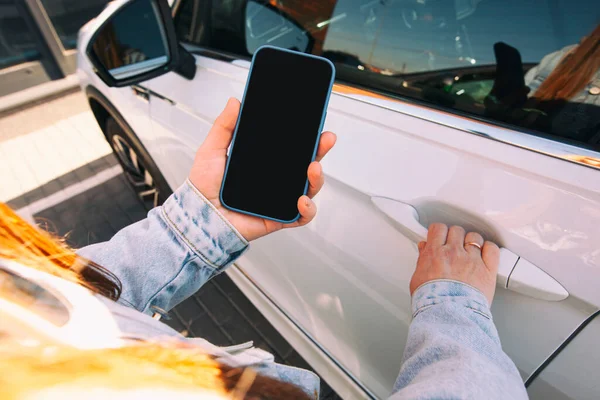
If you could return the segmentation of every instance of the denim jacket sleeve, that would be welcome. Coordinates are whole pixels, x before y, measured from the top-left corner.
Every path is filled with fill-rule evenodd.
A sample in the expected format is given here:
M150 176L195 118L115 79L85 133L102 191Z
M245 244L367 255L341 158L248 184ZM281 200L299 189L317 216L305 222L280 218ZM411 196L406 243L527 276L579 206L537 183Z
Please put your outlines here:
M410 328L402 366L390 399L526 399L527 395L522 380L516 367L509 357L503 352L498 334L485 296L478 290L464 283L448 280L436 280L424 284L415 291L412 299L413 319Z
M121 297L119 301L147 314L152 314L152 309L158 307L167 311L193 294L206 282L221 272L247 249L248 243L243 237L188 180L170 196L164 204L150 211L147 218L119 231L110 241L89 246L79 250L78 254L95 262L113 272L121 281L123 288Z

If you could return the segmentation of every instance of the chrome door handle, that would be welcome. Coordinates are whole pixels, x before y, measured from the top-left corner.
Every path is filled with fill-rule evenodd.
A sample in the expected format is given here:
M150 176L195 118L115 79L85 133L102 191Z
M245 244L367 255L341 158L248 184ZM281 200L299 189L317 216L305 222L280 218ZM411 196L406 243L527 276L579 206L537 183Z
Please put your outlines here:
M135 86L131 86L131 88L134 94L135 95L143 100L147 102L149 102L150 98L150 94L149 91L141 87L137 86L133 85Z
M500 251L500 261L497 279L497 285L533 298L551 301L559 301L567 298L569 294L563 286L544 271L530 262L507 249L502 247ZM427 230L419 221L419 216L417 210L408 204L384 197L371 197L372 204L393 221L397 228L406 236L415 242L426 240Z

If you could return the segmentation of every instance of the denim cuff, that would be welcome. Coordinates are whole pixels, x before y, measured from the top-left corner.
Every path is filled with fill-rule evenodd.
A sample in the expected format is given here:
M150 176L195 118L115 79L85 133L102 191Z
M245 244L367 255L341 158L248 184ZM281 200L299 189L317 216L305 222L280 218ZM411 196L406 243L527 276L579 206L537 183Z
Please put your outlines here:
M426 309L435 305L445 303L454 303L470 309L492 320L492 318L487 299L481 291L465 283L453 280L442 279L427 282L416 289L412 297L412 308L413 318Z
M173 193L162 206L162 212L165 219L177 235L187 244L190 249L208 265L219 270L234 261L248 248L248 242L217 210L193 185L189 179Z

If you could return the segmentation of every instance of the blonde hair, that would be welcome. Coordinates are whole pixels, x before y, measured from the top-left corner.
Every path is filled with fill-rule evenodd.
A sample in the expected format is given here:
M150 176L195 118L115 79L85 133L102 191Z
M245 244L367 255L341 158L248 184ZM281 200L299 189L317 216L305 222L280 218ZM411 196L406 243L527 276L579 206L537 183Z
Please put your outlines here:
M218 362L198 348L190 346L183 342L152 343L142 342L133 346L91 350L81 350L52 343L44 343L41 339L34 343L24 342L22 338L7 336L0 329L0 398L4 400L17 400L40 391L65 385L75 389L104 388L120 390L158 388L195 391L202 389L211 393L237 399L310 399L304 392L296 386L258 375L251 369L229 367ZM27 223L4 204L0 203L0 257L77 283L113 299L117 299L121 289L118 279L107 270L80 257L71 249L48 233ZM0 286L0 296L10 301L16 297L16 293L3 293L19 289L9 285Z
M116 276L104 268L90 261L80 257L62 241L48 233L26 222L5 204L0 203L0 258L17 261L19 263L79 284L94 292L99 293L113 300L117 300L121 293L121 284Z
M250 368L232 368L218 362L198 348L172 343L142 343L137 345L117 348L83 350L47 343L21 345L16 338L0 339L0 398L4 400L18 400L51 388L64 388L75 389L78 393L97 388L116 390L157 389L167 389L173 391L202 392L233 399L262 400L306 400L311 398L297 386L260 375Z
M16 345L10 341L1 346L0 355L0 398L9 400L16 399L62 384L81 389L102 387L114 389L149 388L167 387L171 389L188 390L206 389L216 394L226 395L227 391L221 375L220 365L208 356L196 350L159 347L155 345L143 345L112 349L87 350L83 351L65 347L46 344L31 347Z

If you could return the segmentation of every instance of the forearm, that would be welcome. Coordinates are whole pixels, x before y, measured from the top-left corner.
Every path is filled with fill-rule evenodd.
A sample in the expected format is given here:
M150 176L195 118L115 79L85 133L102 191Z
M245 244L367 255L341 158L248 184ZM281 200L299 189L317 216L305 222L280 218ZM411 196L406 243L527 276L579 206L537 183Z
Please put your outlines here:
M485 296L477 290L460 282L439 280L426 283L416 290L413 296L413 320L411 324L400 373L394 387L394 393L390 399L431 399L454 398L519 399L528 398L516 366L503 351Z
M223 270L242 254L249 244L212 206L190 183L186 182L161 206L150 211L146 219L122 229L110 241L93 245L80 249L78 253L110 270L120 279L123 287L121 301L143 312L151 313L150 307L154 306L168 310L195 293L204 283Z

